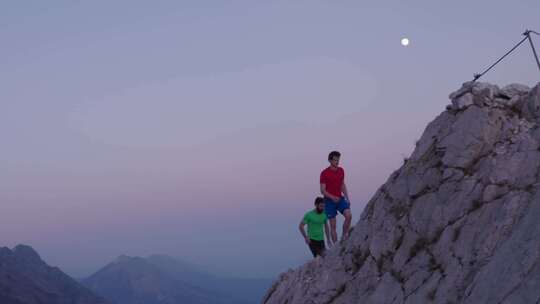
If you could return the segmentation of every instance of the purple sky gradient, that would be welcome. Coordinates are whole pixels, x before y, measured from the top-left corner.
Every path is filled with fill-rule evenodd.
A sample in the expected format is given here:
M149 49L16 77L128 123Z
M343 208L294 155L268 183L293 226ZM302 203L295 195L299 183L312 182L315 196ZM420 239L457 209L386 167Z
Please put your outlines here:
M39 2L0 3L0 105L0 137L3 143L0 158L0 245L11 246L22 242L34 246L48 262L75 276L86 276L120 254L139 255L162 253L178 256L217 272L241 276L271 276L303 262L310 256L297 231L298 222L318 194L318 178L330 150L340 149L351 195L354 223L377 188L411 151L427 123L444 110L449 94L520 40L524 28L540 29L540 1L497 2L487 1L408 2L394 1L163 1L158 4L145 1ZM533 86L540 78L527 45L487 75L484 80L503 85L516 81ZM399 45L402 37L410 38L410 47Z

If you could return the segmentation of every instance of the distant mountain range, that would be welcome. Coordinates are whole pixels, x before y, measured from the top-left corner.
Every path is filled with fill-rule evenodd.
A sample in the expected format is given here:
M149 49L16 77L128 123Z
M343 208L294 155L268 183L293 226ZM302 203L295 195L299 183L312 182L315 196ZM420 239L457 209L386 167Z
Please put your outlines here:
M221 278L205 272L179 259L164 255L153 255L146 258L122 255L89 277L78 282L64 273L59 268L48 266L31 246L18 245L12 249L0 246L0 304L7 304L250 304L259 302L271 283L270 279Z
M193 266L178 259L164 255L153 255L147 258L126 256L122 255L88 278L81 280L83 284L98 294L103 296L114 304L174 304L178 303L195 304L244 304L259 303L264 293L271 283L271 279L254 279L220 278L202 271Z
M78 282L64 273L59 268L48 266L31 246L19 245L11 249L0 246L0 304L246 304L259 303L271 283L270 279L221 278L205 272L179 259L163 255L155 255L145 258L122 255L89 277Z
M109 302L88 289L64 273L56 267L49 267L31 247L23 245L19 245L11 249L4 247L0 247L0 304L109 304Z
M232 297L236 300L235 303L259 303L266 291L271 285L273 279L267 278L247 278L221 277L210 274L195 267L179 259L164 255L153 255L147 258L152 263L176 278L177 279L201 287L205 289L214 291L220 294Z

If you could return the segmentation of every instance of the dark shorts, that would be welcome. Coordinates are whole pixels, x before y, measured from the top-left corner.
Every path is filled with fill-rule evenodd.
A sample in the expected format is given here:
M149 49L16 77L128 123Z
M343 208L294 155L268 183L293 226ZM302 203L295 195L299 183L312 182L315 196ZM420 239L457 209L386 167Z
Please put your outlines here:
M336 217L338 211L342 214L344 214L345 210L350 209L350 203L343 197L341 197L341 198L337 203L332 200L328 198L324 198L325 208L325 212L327 216L328 220Z
M314 257L319 256L320 256L324 253L325 249L325 244L324 240L319 241L310 239L310 242L309 247Z

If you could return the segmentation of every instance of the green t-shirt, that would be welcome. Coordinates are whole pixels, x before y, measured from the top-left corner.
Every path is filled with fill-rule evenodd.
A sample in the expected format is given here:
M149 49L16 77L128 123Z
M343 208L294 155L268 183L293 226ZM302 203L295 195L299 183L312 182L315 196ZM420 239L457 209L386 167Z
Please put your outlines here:
M323 229L325 224L327 220L327 217L324 211L319 214L315 210L311 210L304 215L303 223L308 225L308 236L310 239L319 241L324 240L324 233Z

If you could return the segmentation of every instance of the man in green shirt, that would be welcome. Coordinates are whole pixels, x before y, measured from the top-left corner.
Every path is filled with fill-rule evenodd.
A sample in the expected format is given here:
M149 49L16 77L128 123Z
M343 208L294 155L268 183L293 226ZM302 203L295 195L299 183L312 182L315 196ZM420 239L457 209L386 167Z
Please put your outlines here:
M330 246L331 239L329 233L327 217L324 211L325 207L324 199L321 197L317 197L314 202L315 208L305 214L299 225L299 229L310 249L314 257L322 255L325 250L324 236L325 234ZM304 227L306 224L308 227L308 233L306 234ZM324 228L324 234L323 232L323 226Z

